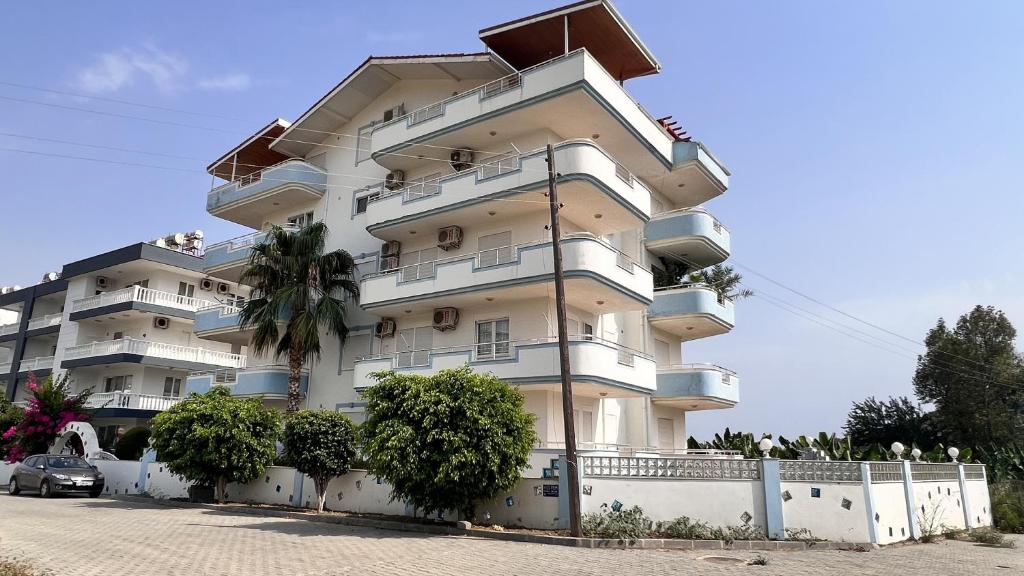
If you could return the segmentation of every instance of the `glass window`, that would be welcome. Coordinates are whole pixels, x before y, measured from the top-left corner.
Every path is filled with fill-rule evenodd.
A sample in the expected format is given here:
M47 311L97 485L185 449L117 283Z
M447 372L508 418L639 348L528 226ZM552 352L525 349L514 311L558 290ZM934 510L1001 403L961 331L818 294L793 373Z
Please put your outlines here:
M287 218L287 222L289 225L301 228L311 225L313 222L313 212L311 211L306 213L297 215Z
M184 296L190 298L194 297L195 291L195 285L184 282L179 282L178 291L178 296Z
M429 365L430 353L432 346L433 330L432 326L418 327L405 329L398 331L397 346L397 368Z
M374 126L371 124L359 128L357 138L356 147L357 147L355 160L356 164L361 162L370 158L370 154L371 134Z
M509 319L504 319L481 321L476 324L477 332L476 351L477 359L491 359L508 356L510 351L509 330Z
M437 248L422 249L424 250L410 252L401 254L399 262L401 266L401 281L405 282L425 278L429 278L434 277L435 269L435 263L437 259Z
M119 375L105 378L104 392L130 392L132 388L132 375Z
M485 267L508 263L512 261L511 231L498 233L480 237L478 241L479 259L479 267Z
M181 378L170 377L166 377L164 382L163 395L165 397L176 398L180 396L181 384Z

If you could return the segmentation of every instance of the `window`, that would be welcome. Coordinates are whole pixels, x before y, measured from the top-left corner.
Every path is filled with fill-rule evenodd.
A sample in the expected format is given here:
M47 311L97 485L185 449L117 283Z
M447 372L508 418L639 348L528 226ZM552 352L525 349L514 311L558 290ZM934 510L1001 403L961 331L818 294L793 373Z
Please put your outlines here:
M165 377L163 392L163 397L176 398L180 396L181 384L181 378L169 377Z
M370 158L370 152L371 136L373 128L373 123L359 128L357 136L356 149L356 156L355 161L357 165L361 162Z
M397 368L429 365L430 350L432 346L433 330L432 326L419 327L400 330L397 339Z
M123 332L119 331L117 331L113 333L113 335L112 339L115 340L119 340L123 338Z
M149 284L149 280L145 278L145 280L136 281L131 284L137 286L138 286L142 288L148 288Z
M594 329L592 325L587 322L582 323L583 329L584 340L589 340L587 341L593 340Z
M178 290L177 295L182 296L190 298L194 297L196 285L183 282L179 282Z
M512 261L511 231L498 233L480 237L478 241L479 259L479 267L485 267L508 263Z
M113 392L131 392L132 384L132 375L121 375L105 378L104 392L110 393Z
M485 360L508 356L510 351L509 330L509 320L505 318L496 320L480 321L476 323L476 353L477 359Z
M593 443L593 434L594 430L593 417L593 411L574 409L573 413L574 421L574 429L577 443Z
M437 259L437 248L428 248L423 250L404 253L400 255L401 275L400 281L405 282L425 278L429 278L434 277L435 271L435 263Z
M380 189L375 189L374 191L369 193L363 192L356 192L357 195L355 199L354 214L360 214L365 213L370 202L380 196Z
M287 218L287 222L289 225L301 228L311 225L313 222L313 211L308 212Z

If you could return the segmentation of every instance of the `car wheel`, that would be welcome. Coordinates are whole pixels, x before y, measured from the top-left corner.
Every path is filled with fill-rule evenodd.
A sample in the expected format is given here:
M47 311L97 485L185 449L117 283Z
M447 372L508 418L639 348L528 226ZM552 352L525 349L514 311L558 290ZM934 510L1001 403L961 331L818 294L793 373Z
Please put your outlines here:
M44 480L40 483L39 495L44 498L48 498L52 496L51 488L48 481Z
M8 487L8 493L11 495L17 495L21 492L20 488L17 483L16 477L12 476L9 482Z

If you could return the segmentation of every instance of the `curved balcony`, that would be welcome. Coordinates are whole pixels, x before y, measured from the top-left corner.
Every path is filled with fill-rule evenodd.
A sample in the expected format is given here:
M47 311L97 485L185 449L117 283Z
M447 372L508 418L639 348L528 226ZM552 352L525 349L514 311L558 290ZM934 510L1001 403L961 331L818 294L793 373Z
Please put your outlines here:
M723 225L706 211L698 208L671 211L656 215L646 224L644 233L646 249L657 256L667 257L685 261L697 267L705 267L720 263L727 259L730 253L730 233Z
M209 192L207 200L207 211L213 215L252 228L259 228L264 224L266 214L283 210L290 207L303 207L320 199L327 191L327 173L320 168L301 160L288 160L217 187Z
M680 285L680 286L658 289L654 293L654 301L649 309L648 321L651 326L678 336L684 341L724 334L730 331L734 325L734 304L730 300L719 297L717 292L708 287L699 285Z
M408 239L410 231L435 229L454 224L486 221L494 211L505 217L520 216L529 212L548 213L549 207L538 193L547 190L546 148L520 154L511 155L459 172L433 179L415 182L400 190L386 191L371 200L366 211L367 231L384 240ZM649 219L651 191L600 147L590 140L573 140L554 145L555 164L560 175L558 197L565 206L560 213L561 217L578 224L599 235L637 228ZM533 203L508 203L507 199L530 199Z
M196 372L189 375L186 384L186 394L194 392L203 394L215 385L227 386L232 395L246 397L263 397L269 399L286 399L288 395L289 368L285 365L266 365L252 367L240 370L223 370ZM303 370L300 380L300 390L303 395L308 393L309 374L308 370Z
M27 358L20 361L18 369L19 372L32 372L39 373L48 372L52 370L54 362L54 356L39 356L41 357Z
M353 386L357 389L365 389L377 383L369 374L380 371L393 370L405 374L429 375L446 368L456 368L468 363L475 371L491 373L510 384L538 389L560 390L559 354L557 337L505 342L481 346L471 345L368 356L355 360ZM624 397L648 394L655 389L655 365L651 356L587 335L570 335L569 352L574 394L595 397L602 395Z
M191 320L194 312L206 302L199 299L133 285L125 288L103 293L73 301L69 319L75 321L91 318L103 319L99 317L109 316L116 313L129 316L140 313L151 313Z
M458 307L481 303L487 298L501 301L548 297L553 279L552 248L549 240L482 251L417 264L367 276L361 281L360 307L381 315L391 315L406 311L415 312L429 311L440 305ZM567 299L569 304L597 314L613 311L641 310L651 303L653 298L653 283L651 273L640 265L598 238L585 234L565 236L561 242Z
M131 363L158 366L176 369L207 369L219 367L234 368L244 368L246 356L197 347L191 347L130 338L102 341L70 347L65 350L61 368L68 369L77 367L123 363Z
M250 336L250 331L241 331L240 326L240 308L224 304L211 304L196 311L193 329L195 334L202 339L238 344L248 344Z
M241 236L211 245L206 248L203 257L203 270L205 274L229 281L237 283L242 271L248 263L252 247L264 241L267 231L260 231ZM298 231L298 227L287 225L282 227L285 231L292 232Z
M732 407L739 402L739 380L736 374L721 367L710 364L688 364L657 368L657 389L652 400L657 404L670 406L687 410L719 409Z

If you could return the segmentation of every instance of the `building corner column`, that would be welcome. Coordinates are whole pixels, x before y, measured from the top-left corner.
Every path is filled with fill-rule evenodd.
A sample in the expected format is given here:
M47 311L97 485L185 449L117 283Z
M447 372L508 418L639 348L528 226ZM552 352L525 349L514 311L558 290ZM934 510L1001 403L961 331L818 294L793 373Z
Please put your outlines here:
M775 458L762 458L761 463L761 476L764 493L767 533L769 539L781 540L786 538L785 525L782 496L780 466L779 460Z

